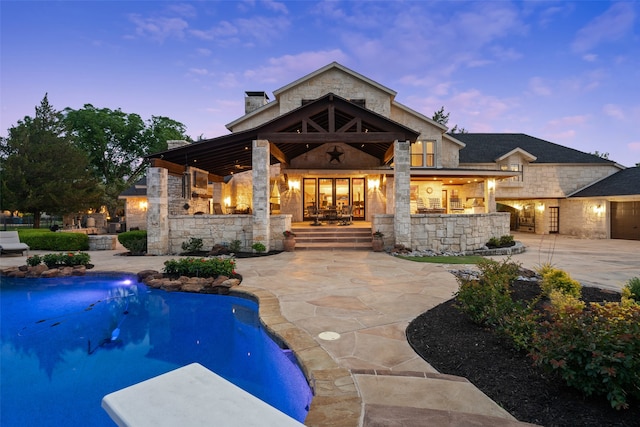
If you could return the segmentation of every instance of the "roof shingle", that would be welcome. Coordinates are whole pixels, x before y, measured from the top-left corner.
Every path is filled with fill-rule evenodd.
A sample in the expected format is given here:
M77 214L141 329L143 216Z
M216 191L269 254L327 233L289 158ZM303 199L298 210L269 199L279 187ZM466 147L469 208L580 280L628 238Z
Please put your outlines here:
M498 158L514 149L519 148L533 155L537 158L533 163L616 163L610 160L605 159L593 154L586 153L524 134L518 133L455 133L453 137L467 145L460 151L459 160L461 164L474 163L493 163Z

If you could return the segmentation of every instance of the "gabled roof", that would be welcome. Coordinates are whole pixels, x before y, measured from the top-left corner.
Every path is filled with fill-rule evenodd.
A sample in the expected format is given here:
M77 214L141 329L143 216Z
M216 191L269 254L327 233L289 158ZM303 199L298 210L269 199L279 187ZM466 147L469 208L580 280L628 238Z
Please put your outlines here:
M636 195L640 196L640 167L634 167L622 170L601 180L590 186L570 195L571 198L580 197L596 197L619 196Z
M299 85L307 81L332 69L337 69L369 84L390 95L392 100L396 96L397 92L378 83L334 61L331 63L284 86L278 89L273 92L274 96L278 99L279 95L291 88Z
M459 140L450 134L445 133L444 135L443 133L443 140L451 141L452 142L460 146L461 147L465 147L466 145L465 143Z
M519 147L510 151L495 159L495 161L501 161L508 158L516 153L521 155L523 157L529 162L534 162L537 158L537 157L530 153L529 153Z
M170 150L146 156L146 159L158 159L180 165L197 167L220 177L251 168L252 156L252 141L262 139L270 141L276 147L271 149L271 164L284 163L283 159L290 160L326 143L342 142L378 158L383 163L390 161L389 153L393 152L393 141L398 140L415 142L420 133L379 114L349 101L334 94L330 93L323 97L282 115L255 128L216 138L204 140Z
M441 129L442 131L446 131L448 128L444 125L416 111L405 105L395 101L392 101L392 105L397 108L401 109L406 112ZM461 142L453 140L459 144ZM463 145L465 144L460 144Z
M146 196L147 192L147 188L146 175L136 182L131 186L118 195L119 198L134 197Z
M456 133L455 138L465 143L466 147L460 150L459 155L460 164L487 163L494 163L505 155L518 148L537 158L531 163L564 163L573 164L577 163L604 164L614 165L615 162L593 155L524 134L498 133Z

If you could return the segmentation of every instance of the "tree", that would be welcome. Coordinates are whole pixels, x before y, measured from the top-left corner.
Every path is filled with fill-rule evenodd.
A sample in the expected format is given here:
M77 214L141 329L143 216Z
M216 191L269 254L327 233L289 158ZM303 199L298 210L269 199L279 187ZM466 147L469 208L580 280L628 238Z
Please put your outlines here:
M76 145L88 154L93 174L101 182L104 189L103 205L107 206L110 213L114 213L118 205L118 195L135 181L144 173L143 156L167 149L167 140L191 139L185 135L185 128L183 124L165 117L154 116L146 124L138 114L128 114L121 111L105 108L99 109L90 104L86 104L80 110L65 109L64 122Z
M439 110L435 112L431 119L434 121L445 126L447 126L449 119L450 113L445 113L445 109L443 105ZM465 128L460 127L456 124L449 132L453 134L458 133L469 133Z
M440 110L436 111L432 117L432 120L442 125L447 126L450 114L451 113L445 113L445 110L443 105Z
M9 135L0 142L0 159L2 170L2 209L16 210L34 214L34 228L40 228L40 215L44 212L51 214L64 214L86 209L95 204L99 198L99 187L89 170L88 157L67 139L61 120L61 114L53 109L49 103L47 93L39 106L35 108L35 118L27 116L13 127L9 129Z

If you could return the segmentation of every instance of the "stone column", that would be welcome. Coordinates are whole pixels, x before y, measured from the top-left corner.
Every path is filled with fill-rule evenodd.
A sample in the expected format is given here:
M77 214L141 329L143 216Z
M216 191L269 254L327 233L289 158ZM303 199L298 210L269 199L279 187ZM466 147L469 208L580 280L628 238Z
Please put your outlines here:
M269 141L265 140L254 140L252 144L252 182L253 190L252 194L253 214L253 243L258 242L262 242L265 246L268 252L270 248L270 225L269 202L270 192L269 183L270 179L269 174L270 152Z
M395 243L403 245L409 249L411 246L411 226L410 203L410 141L395 141L394 146L394 202L395 210L394 225Z
M494 178L489 178L484 181L484 185L485 213L489 213L496 212L497 208L496 203L496 196L495 198L496 190L496 182Z
M168 209L168 170L163 168L151 167L147 174L147 198L148 202L147 219L147 253L153 255L163 255L168 253L169 249L169 232Z

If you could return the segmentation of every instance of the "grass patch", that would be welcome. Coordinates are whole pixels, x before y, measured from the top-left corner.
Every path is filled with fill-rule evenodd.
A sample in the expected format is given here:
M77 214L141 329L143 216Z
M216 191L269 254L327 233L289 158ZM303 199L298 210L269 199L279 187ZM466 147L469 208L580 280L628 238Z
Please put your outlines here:
M400 258L407 260L418 262L423 262L443 264L476 264L485 259L481 256L475 255L471 255L469 256L429 256L417 257L397 256Z

